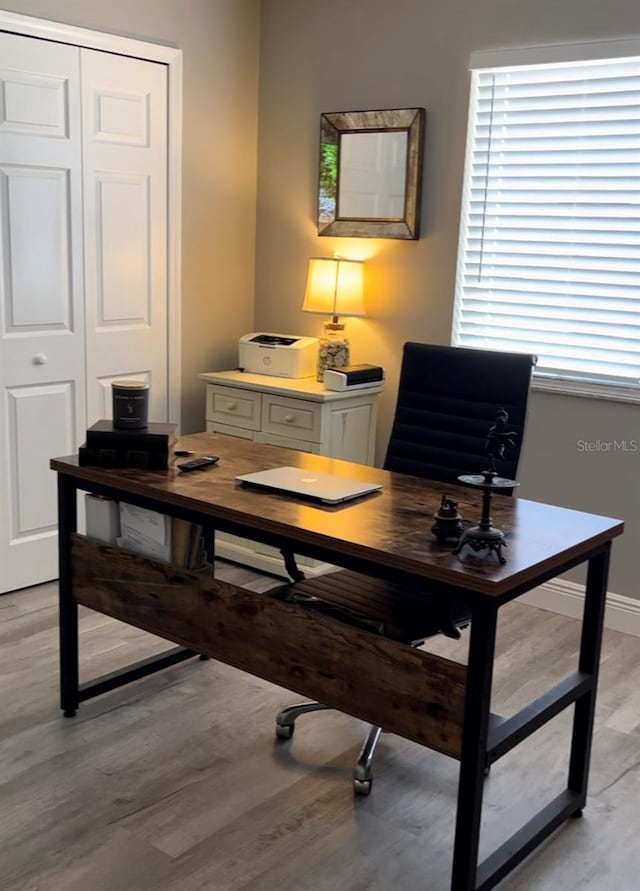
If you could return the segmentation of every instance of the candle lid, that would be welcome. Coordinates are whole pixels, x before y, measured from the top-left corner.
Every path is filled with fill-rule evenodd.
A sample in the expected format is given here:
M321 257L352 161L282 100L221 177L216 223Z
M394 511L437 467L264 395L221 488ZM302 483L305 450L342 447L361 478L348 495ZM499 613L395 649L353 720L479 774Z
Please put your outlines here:
M148 389L149 385L145 382L130 380L122 380L120 381L115 381L111 383L112 388L141 389Z

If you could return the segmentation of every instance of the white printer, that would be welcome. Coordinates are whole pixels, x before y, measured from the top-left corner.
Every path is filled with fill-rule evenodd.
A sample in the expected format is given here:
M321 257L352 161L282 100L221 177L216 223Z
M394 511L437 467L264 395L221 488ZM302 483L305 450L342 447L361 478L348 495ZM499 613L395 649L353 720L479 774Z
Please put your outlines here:
M315 375L318 356L318 339L311 337L269 333L254 333L243 335L239 341L239 358L238 365L246 372L270 375L289 378L303 378Z

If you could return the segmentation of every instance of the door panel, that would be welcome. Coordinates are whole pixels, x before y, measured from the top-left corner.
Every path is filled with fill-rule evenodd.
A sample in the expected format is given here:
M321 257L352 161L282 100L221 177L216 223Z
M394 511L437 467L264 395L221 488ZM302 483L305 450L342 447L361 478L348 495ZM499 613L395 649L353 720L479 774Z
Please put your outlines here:
M94 105L95 111L92 121L92 138L103 143L111 143L129 146L150 147L150 95L144 92L133 93L129 91L119 92L94 86Z
M3 87L4 109L3 118L0 122L0 129L6 132L54 137L68 137L68 97L66 91L67 80L65 74L38 75L31 72L18 70L4 66L0 71L0 79ZM15 49L16 41L10 36L13 47L9 46L7 55L3 54L3 61L8 62L16 59ZM18 42L28 39L17 37Z
M33 333L44 326L70 329L72 295L69 264L70 246L69 171L60 169L37 170L31 167L3 166L0 170L0 192L5 213L1 251L2 265L7 271L4 281L3 295L6 312L6 332ZM37 262L34 262L34 245L38 246ZM36 207L40 209L38 215L33 214Z
M0 37L0 90L5 96L4 115L0 123L0 591L31 585L57 576L57 561L55 476L49 469L49 458L56 453L67 454L75 450L85 427L85 379L82 240L81 150L79 68L79 49L1 32Z
M7 460L3 463L7 473L5 517L7 521L3 529L3 583L10 589L32 585L44 571L48 576L57 574L57 533L56 478L49 468L49 460L52 454L68 454L74 451L75 405L74 381L60 383L9 388L5 393L7 412ZM31 558L35 555L37 559L34 567ZM45 429L42 419L47 419Z
M55 475L49 470L48 463L52 454L71 454L76 445L69 433L74 427L74 403L73 382L62 382L57 384L13 388L8 392L10 439L12 446L10 457L12 486L13 490L10 508L12 543L21 537L34 533L55 534L57 520ZM46 435L43 435L43 418L47 418Z
M102 331L103 327L116 323L147 328L151 325L150 257L148 235L150 229L149 210L149 178L145 176L128 176L112 174L96 176L96 259L99 276L96 285L97 310L96 315L96 329ZM122 208L126 208L128 226L122 226Z
M109 54L82 50L84 163L87 348L88 423L111 415L110 405L105 406L105 389L112 380L124 377L147 381L150 386L149 420L158 421L168 420L167 257L167 87L165 66L123 57L113 66Z

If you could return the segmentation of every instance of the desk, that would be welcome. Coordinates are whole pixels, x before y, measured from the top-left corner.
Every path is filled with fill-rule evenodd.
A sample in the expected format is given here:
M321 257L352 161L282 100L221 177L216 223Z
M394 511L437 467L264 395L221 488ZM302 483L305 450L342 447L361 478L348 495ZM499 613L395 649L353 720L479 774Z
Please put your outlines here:
M461 761L451 891L488 891L566 819L580 814L585 805L611 541L624 530L620 521L519 499L494 499L493 521L506 532L507 564L463 562L435 542L429 531L444 486L400 474L213 434L184 437L180 444L201 454L220 454L219 465L201 473L79 467L76 456L51 460L58 477L60 540L60 627L61 707L71 717L83 701L198 653L210 656L445 753ZM467 667L290 604L123 552L76 535L76 492L79 488L201 523L209 532L219 529L368 574L413 585L437 580L447 595L468 602L472 614ZM562 572L587 561L588 565L579 662L574 672L516 714L503 718L489 711L498 610L504 604ZM546 806L481 863L477 864L485 769L570 705L574 712L567 785ZM168 653L81 686L78 682L78 604L83 604L182 645ZM382 492L346 506L316 506L284 496L240 487L234 481L236 474L289 464L383 483ZM472 489L445 487L458 501L463 516L472 519L480 514L480 496Z

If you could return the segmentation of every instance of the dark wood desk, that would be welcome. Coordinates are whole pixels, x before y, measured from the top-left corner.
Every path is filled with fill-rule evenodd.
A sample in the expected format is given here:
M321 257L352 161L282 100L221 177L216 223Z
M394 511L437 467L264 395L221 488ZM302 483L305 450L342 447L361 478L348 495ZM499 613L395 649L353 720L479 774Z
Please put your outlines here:
M507 563L463 561L435 542L429 530L443 490L457 497L463 516L477 519L481 498L475 490L451 487L376 469L213 434L184 437L181 445L202 454L220 454L220 464L204 472L148 471L79 467L75 457L52 459L51 466L58 474L60 541L60 624L61 708L71 717L83 701L196 654L211 656L459 759L460 771L451 891L484 891L494 886L566 818L579 815L585 806L611 540L624 530L620 521L523 500L494 499L493 521L507 533ZM209 532L216 528L379 577L418 586L437 579L446 595L469 603L472 613L467 667L280 600L154 562L75 534L78 488L200 523ZM576 671L512 717L502 718L489 711L498 608L552 577L588 561L580 656ZM485 769L569 705L574 711L567 787L482 863L477 862ZM83 604L182 645L175 650L83 685L78 684L78 604ZM233 480L239 473L291 464L383 483L382 492L348 505L327 507L238 486Z

